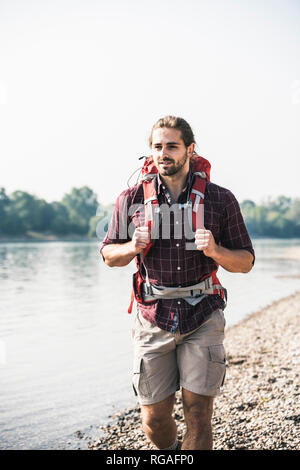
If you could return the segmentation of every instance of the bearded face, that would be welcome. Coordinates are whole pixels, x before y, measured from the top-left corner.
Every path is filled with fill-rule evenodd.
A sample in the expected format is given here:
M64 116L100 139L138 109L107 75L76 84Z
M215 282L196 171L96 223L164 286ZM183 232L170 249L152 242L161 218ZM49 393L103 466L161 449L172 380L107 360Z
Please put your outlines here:
M188 158L187 151L185 153L180 159L174 160L167 158L158 159L157 166L159 173L163 176L170 176L174 175L179 172L180 172L186 163Z
M152 153L154 161L160 175L166 177L175 175L189 167L189 156L188 149L183 142L180 130L169 128L158 128L153 131L152 142Z

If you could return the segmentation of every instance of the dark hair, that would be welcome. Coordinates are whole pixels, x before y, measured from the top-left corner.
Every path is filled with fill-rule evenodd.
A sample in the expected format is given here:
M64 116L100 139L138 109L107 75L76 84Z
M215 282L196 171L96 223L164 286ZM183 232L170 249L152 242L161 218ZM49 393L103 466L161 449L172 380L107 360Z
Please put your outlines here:
M152 136L155 129L167 127L165 128L172 128L181 131L181 135L185 145L187 147L193 143L195 143L195 140L193 132L189 124L182 118L169 115L159 119L152 128L151 133L149 138L149 142L150 148L152 145Z

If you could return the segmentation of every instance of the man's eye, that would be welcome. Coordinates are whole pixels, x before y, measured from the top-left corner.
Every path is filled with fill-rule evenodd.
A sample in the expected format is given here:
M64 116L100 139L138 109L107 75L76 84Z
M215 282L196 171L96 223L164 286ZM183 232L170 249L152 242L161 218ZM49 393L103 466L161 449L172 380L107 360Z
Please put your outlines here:
M160 146L156 146L153 148L157 151L159 151L163 148ZM175 145L170 145L169 144L168 149L173 149L178 147Z

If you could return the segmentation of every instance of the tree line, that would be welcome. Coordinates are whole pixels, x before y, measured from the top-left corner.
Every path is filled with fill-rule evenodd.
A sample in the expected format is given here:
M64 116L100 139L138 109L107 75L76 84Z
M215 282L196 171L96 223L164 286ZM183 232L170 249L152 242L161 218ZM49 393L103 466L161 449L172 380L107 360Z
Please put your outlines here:
M107 210L102 209L100 217L95 214L99 211L99 205L96 194L89 187L85 186L80 188L73 188L69 194L65 194L61 201L48 202L24 191L15 191L8 196L4 187L0 188L0 235L23 236L31 232L61 236L72 234L87 237L95 237L96 224L100 218L107 214Z
M85 186L80 188L73 188L70 193L64 195L61 201L48 202L24 191L15 191L8 196L4 187L0 188L0 236L26 236L30 231L48 235L64 236L72 234L92 238L96 237L96 225L103 218L110 219L114 205L100 206L96 195L90 187ZM274 199L269 199L261 204L257 204L251 200L244 200L240 205L250 236L280 237L285 238L300 237L300 198L293 199L282 195Z
M293 199L282 195L274 199L269 198L264 202L258 205L250 200L244 200L240 205L242 213L250 235L255 236L286 238L300 237L300 198L295 198Z

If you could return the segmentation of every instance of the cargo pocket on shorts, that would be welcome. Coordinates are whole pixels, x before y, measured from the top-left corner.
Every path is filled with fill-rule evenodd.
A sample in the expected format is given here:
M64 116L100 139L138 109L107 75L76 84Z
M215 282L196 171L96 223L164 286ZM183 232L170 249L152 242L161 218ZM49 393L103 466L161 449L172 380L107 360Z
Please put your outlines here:
M219 388L223 385L225 377L226 369L226 359L225 350L223 344L219 344L217 345L212 345L208 346L209 354L209 361L207 373L207 386L208 388L216 391L217 394Z
M143 358L136 358L135 361L134 365L133 378L133 388L135 395L142 397L151 397L151 392L149 382L146 376Z

